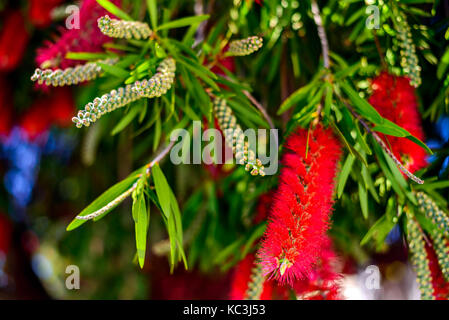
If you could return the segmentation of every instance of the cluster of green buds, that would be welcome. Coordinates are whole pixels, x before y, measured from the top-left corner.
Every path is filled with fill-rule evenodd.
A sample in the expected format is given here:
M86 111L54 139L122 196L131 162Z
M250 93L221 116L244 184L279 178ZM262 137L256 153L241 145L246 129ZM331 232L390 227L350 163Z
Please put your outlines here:
M260 160L256 158L256 154L245 140L245 136L242 129L238 123L231 109L227 104L227 100L216 97L214 101L214 109L219 125L225 136L226 144L232 149L238 163L245 166L245 170L250 172L253 175L258 175L265 176L264 167Z
M421 294L421 299L426 300L434 300L434 294L432 283L431 272L429 266L429 262L427 257L427 253L425 247L425 241L420 227L411 214L407 211L406 235L409 248L411 255L411 261L417 275L417 280Z
M102 33L110 37L115 38L135 39L140 40L149 38L153 33L148 24L143 22L135 21L128 21L113 19L106 15L99 18L98 21L98 26Z
M260 300L261 295L263 290L263 288L266 278L264 274L263 268L262 264L258 263L256 263L252 269L251 272L250 279L247 290L245 293L245 300Z
M437 204L426 194L422 192L418 192L416 195L418 201L418 205L420 209L420 211L424 213L428 219L430 219L446 237L449 237L449 218L447 214L439 208Z
M40 84L44 84L48 86L55 86L53 87L75 85L86 81L90 81L95 79L102 74L102 68L98 64L94 62L90 62L82 65L79 65L73 68L50 70L52 69L36 69L34 74L31 78L32 81L36 81ZM111 65L115 64L118 60L117 58L109 59L98 61L103 64Z
M148 98L159 97L167 92L171 87L174 81L175 61L171 58L167 58L161 62L157 69L157 73L149 80L141 82L136 82L132 85L130 84L125 87L121 87L113 90L111 92L100 97L95 98L93 102L88 103L85 107L85 109L78 112L77 116L72 118L72 120L79 129L83 126L90 126L90 124L95 122L105 114L127 105L140 99L146 97Z
M151 79L147 80L140 81L136 81L133 86L133 91L140 96L150 98L159 97L165 94L171 87L173 83L176 69L176 64L174 58L167 58L162 61L158 67L155 75Z
M409 76L411 85L418 87L421 83L421 69L417 55L415 46L413 42L412 36L409 25L404 14L397 9L397 14L395 18L395 25L397 33L397 37L399 42L400 50L401 61L400 62L404 72L406 74Z
M434 230L430 235L433 243L433 247L437 256L439 266L443 275L448 282L449 280L449 243L447 239L443 236L441 232Z
M253 36L248 38L240 40L236 40L231 42L228 49L226 53L226 55L231 56L244 56L249 55L259 50L263 45L263 39L257 36Z

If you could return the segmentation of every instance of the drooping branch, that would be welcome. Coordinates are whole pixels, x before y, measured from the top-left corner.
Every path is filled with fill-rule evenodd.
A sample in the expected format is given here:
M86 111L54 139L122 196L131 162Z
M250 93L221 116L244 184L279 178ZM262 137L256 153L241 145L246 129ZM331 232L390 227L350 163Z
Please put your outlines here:
M340 99L345 105L351 113L362 125L365 129L376 141L381 147L390 157L395 163L400 170L408 177L414 181L419 184L424 184L424 181L411 173L397 158L380 137L377 133L373 131L370 127L362 118L352 107L351 105L340 96L339 97Z
M107 205L96 211L88 215L82 216L77 216L76 219L81 220L91 220L102 215L103 214L111 210L117 206L121 203L133 193L137 186L137 182L115 199L107 204ZM147 165L146 170L146 174L149 175L152 167L166 157L174 145L176 141L172 141ZM141 173L138 177L142 177Z

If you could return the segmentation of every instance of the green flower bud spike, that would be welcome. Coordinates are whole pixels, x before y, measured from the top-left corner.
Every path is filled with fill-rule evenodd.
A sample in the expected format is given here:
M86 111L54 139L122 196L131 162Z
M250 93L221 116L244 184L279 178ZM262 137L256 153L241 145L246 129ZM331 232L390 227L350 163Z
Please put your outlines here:
M416 53L416 49L413 41L410 27L408 23L404 14L398 10L396 10L395 21L395 26L397 33L397 38L399 42L400 50L401 61L400 62L404 72L406 74L410 77L410 82L414 87L418 87L421 83L421 68L419 65L419 61Z
M266 279L263 272L263 267L260 263L256 263L252 269L251 272L250 280L248 284L248 288L245 294L245 300L260 300L260 299L263 289L264 284Z
M231 108L227 105L227 101L225 99L215 98L214 103L214 109L219 125L225 136L226 144L233 150L238 164L245 166L245 170L250 172L253 175L265 176L264 167L260 160L256 158L255 152L250 148L248 143L245 139L243 131L232 112Z
M41 85L44 84L48 86L55 86L53 87L75 85L84 82L93 80L100 76L103 71L101 67L95 62L91 62L83 65L79 65L73 68L50 70L52 69L36 69L34 74L31 78L31 80L36 82ZM111 65L115 64L118 60L117 58L112 58L100 61L98 61L104 64Z
M445 212L441 210L435 202L426 194L422 192L419 192L415 195L417 196L418 204L420 211L424 213L428 219L430 219L433 223L445 236L449 238L449 216Z
M128 21L112 19L107 15L98 19L98 26L101 32L106 35L113 38L119 38L132 39L143 40L149 38L153 33L148 24L142 22L134 21Z
M159 97L166 93L171 87L174 81L176 67L175 62L172 58L167 58L161 62L157 69L157 72L151 79L140 82L136 82L132 85L128 85L125 87L121 87L116 90L112 90L111 92L100 97L95 98L94 101L87 104L84 110L80 110L77 116L71 119L79 129L83 126L89 126L104 115L138 100L142 98L150 98Z
M249 55L259 50L263 45L263 39L259 37L255 36L250 37L245 39L232 41L229 46L229 48L226 53L227 56L244 56Z
M449 279L449 242L439 231L435 231L430 234L435 252L437 256L438 263L440 267L442 273L447 282Z
M406 235L409 246L409 250L411 254L411 262L417 275L417 280L421 294L421 299L426 300L434 300L434 293L432 284L431 273L425 247L425 241L420 227L411 214L407 211L406 231Z

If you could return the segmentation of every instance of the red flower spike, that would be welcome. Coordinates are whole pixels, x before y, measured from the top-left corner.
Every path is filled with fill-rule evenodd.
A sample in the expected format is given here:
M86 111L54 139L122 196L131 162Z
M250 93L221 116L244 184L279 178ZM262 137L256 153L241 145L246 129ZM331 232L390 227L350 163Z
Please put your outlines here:
M249 254L235 267L232 278L230 296L230 300L243 300L248 298L247 295L251 278L252 272L256 265L255 257L253 254ZM283 299L287 299L288 295L288 289L289 288L277 285L274 281L270 280L264 281L262 291L260 296L260 300Z
M265 272L283 283L287 282L291 284L295 281L306 277L313 268L321 254L321 250L326 239L325 234L329 226L329 217L332 211L335 177L339 160L342 153L341 146L330 129L325 129L319 125L315 129L310 131L308 140L308 130L302 128L290 136L285 144L286 153L282 158L283 167L280 175L279 184L271 210L270 222L267 227L259 254ZM306 158L307 143L308 151Z
M310 300L337 300L341 299L340 292L340 287L339 282L342 276L336 270L337 258L332 248L332 244L330 239L326 238L324 242L320 257L314 269L308 274L307 278L296 281L293 285L299 299Z
M373 92L369 101L380 114L384 117L405 129L420 140L424 140L424 135L422 127L415 94L415 88L411 86L408 78L391 75L386 72L382 72L379 76L372 80L372 88ZM384 138L390 145L395 156L403 162L405 167L412 173L427 166L425 150L408 139L389 136Z

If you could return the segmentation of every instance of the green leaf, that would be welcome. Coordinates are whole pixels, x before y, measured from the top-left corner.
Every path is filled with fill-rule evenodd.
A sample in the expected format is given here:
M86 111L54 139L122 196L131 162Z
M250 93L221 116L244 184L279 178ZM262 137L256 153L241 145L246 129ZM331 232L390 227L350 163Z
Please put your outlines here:
M211 78L216 78L216 76L215 75L210 73L210 71L196 63L192 62L192 60L184 59L180 58L182 59L177 60L177 62L182 64L183 65L189 70L200 78L207 84L217 91L220 91L220 88L218 86ZM189 61L190 63L186 62Z
M126 191L130 189L135 182L139 179L137 174L132 174L127 178L111 187L95 200L88 206L78 215L85 216L97 211L104 207L108 204L114 200ZM75 218L69 225L67 228L67 231L71 231L77 228L88 221L85 220L80 220ZM103 214L103 216L115 208L115 206L108 211Z
M172 211L174 217L177 243L180 255L186 269L188 268L187 261L184 251L183 246L183 231L181 213L175 196L172 191L171 189L170 191L170 203Z
M362 166L361 171L361 175L365 183L365 187L369 190L374 199L378 202L380 201L375 188L374 183L369 172L368 173L368 169L366 166Z
M159 26L156 30L160 30L177 28L189 26L193 24L199 23L208 19L210 15L197 15L199 16L195 16L187 17L176 20L171 21L166 23Z
M285 112L291 108L293 106L299 102L307 97L310 90L315 87L317 80L318 82L318 77L313 80L307 85L297 90L286 99L281 105L277 113L279 115Z
M113 57L111 54L98 52L99 53L89 52L68 52L65 57L66 59L77 60L88 60L86 61L93 60L98 60L107 59Z
M140 267L143 268L145 259L146 247L147 236L149 221L149 206L147 210L145 199L143 191L137 195L133 202L132 211L134 217L138 217L135 220L135 232L137 253Z
M325 84L326 89L326 93L324 107L324 118L327 119L330 117L331 108L333 99L333 88L331 83L327 82Z
M393 188L398 196L403 200L405 195L403 189L389 169L384 156L384 152L382 148L380 147L376 141L374 141L372 145L373 145L374 151L377 157L378 163L386 178L390 181Z
M347 95L354 105L356 109L362 116L370 121L375 124L384 124L384 118L379 114L375 108L368 103L365 99L361 98L357 92L346 82L343 82L339 84L343 90Z
M162 133L161 120L159 116L156 120L155 125L155 131L153 141L153 151L156 151L160 143L161 133Z
M139 113L141 109L136 106L132 106L130 110L120 121L113 129L111 133L112 137L113 136L120 132L128 126L132 121Z
M118 78L126 78L129 76L129 72L120 67L113 65L104 64L99 62L96 62L96 64L100 66L104 72L105 71L107 73L112 75Z
M358 191L360 204L363 216L366 219L368 219L368 199L367 192L365 188L362 184L363 183L359 183L358 186Z
M114 4L107 0L97 0L97 3L100 5L109 12L117 17L121 19L126 20L132 21L133 20L128 14L123 11L118 7Z
M156 29L157 25L157 0L147 0L147 5L150 17L151 24L153 29Z
M363 247L371 238L375 238L377 243L380 243L384 241L388 234L393 228L393 227L397 224L386 218L388 216L385 214L373 225L363 238L360 243Z
M339 199L343 193L343 191L352 168L355 158L352 154L348 154L347 158L344 164L339 176L337 188L337 193Z
M151 171L159 203L166 218L169 219L171 212L171 203L170 194L171 190L165 177L162 171L157 163L152 167Z

